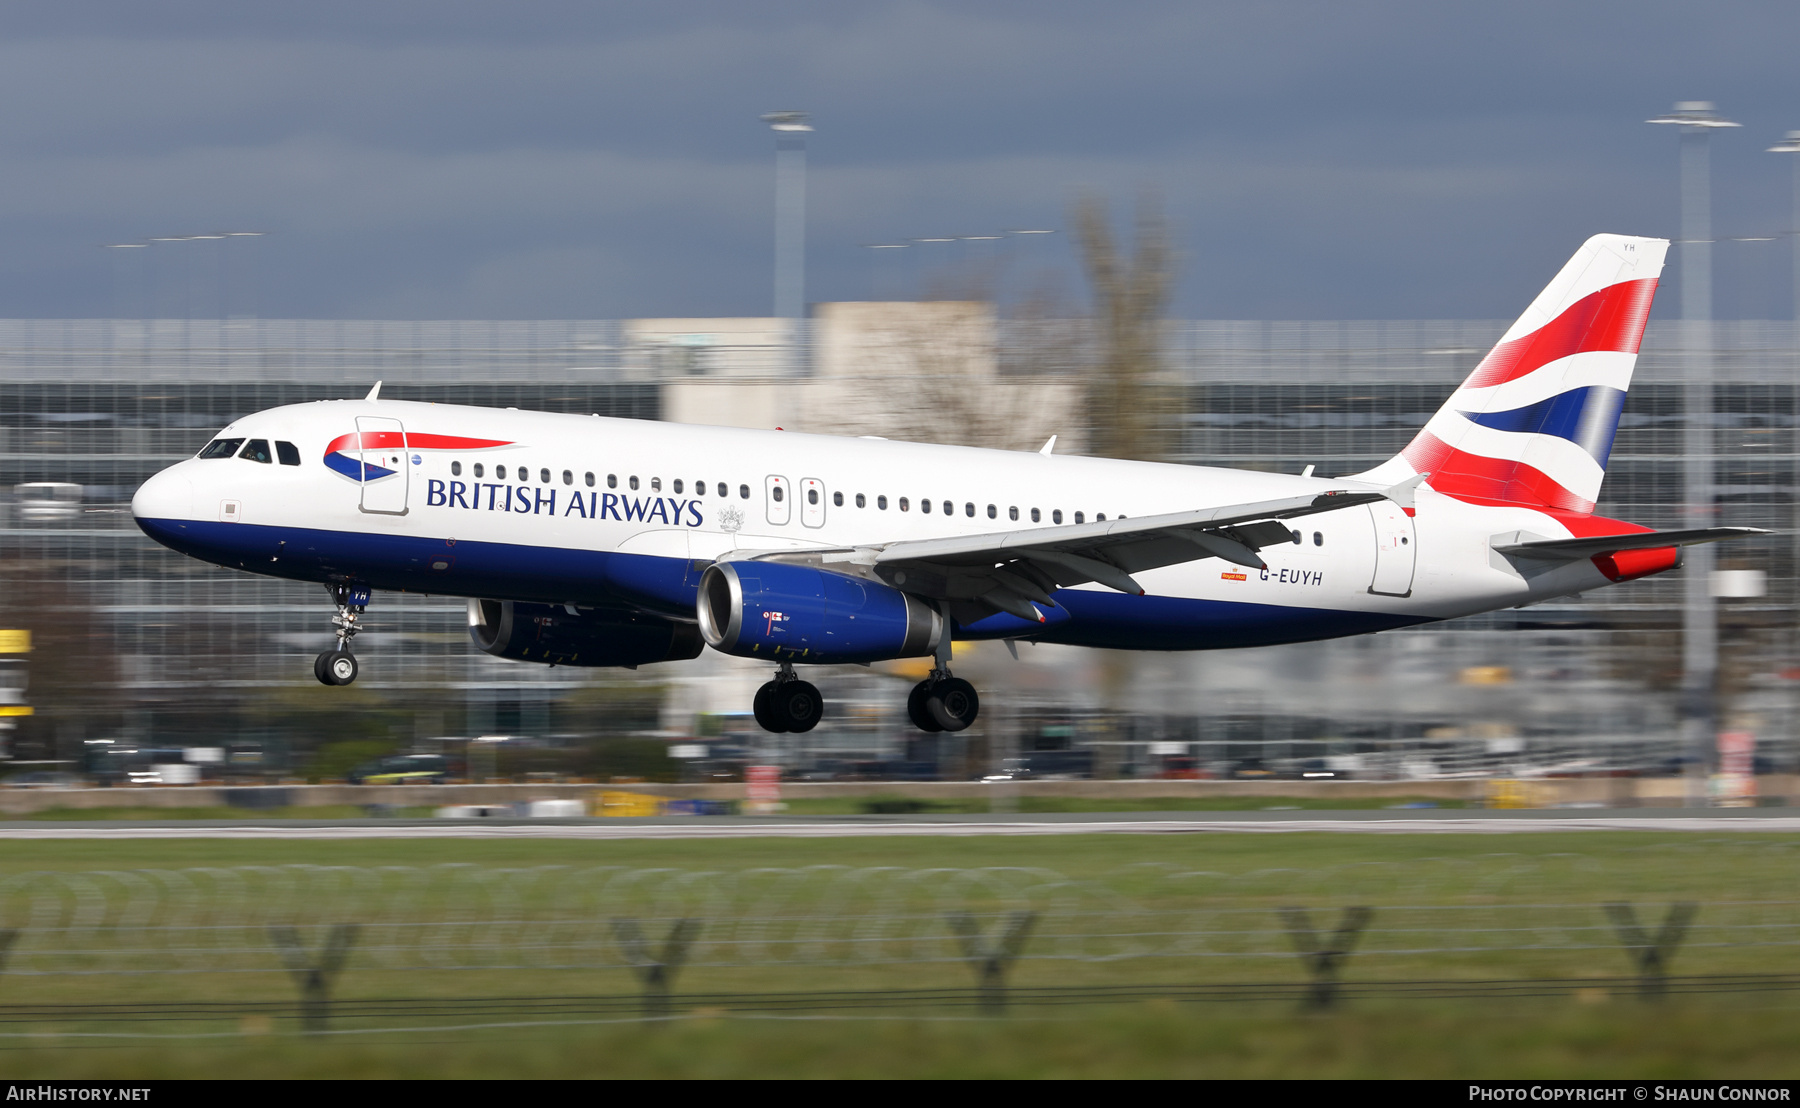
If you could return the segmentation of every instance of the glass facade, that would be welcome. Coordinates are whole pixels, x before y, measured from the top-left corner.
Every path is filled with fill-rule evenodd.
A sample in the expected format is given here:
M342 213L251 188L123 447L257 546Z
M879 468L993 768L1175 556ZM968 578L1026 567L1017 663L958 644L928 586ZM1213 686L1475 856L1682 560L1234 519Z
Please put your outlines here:
M42 708L14 732L14 754L28 760L72 760L101 736L157 746L258 746L273 764L294 743L406 741L436 735L644 732L666 724L665 692L686 679L669 673L552 669L491 659L470 646L461 601L380 594L356 643L366 665L353 690L320 690L310 660L332 641L325 591L202 565L150 543L130 521L129 498L144 477L194 452L235 416L281 404L361 395L377 379L384 397L658 419L669 382L746 363L745 376L786 376L811 355L772 353L766 333L736 351L728 336L651 343L620 322L0 321L0 488L7 491L0 528L7 624L35 629L31 700ZM763 755L794 763L812 751L844 762L905 763L917 774L974 775L1007 762L1042 773L1285 773L1329 763L1348 772L1423 775L1516 768L1651 771L1675 765L1683 583L1679 572L1577 598L1430 627L1323 644L1134 660L1114 677L1017 683L968 736L924 743L905 725L900 693L858 670L819 679L846 706L801 745ZM1505 330L1501 321L1196 322L1169 324L1164 367L1180 398L1172 430L1179 461L1289 472L1354 473L1393 455ZM1765 767L1793 767L1800 644L1794 641L1797 418L1800 358L1792 325L1749 321L1714 325L1717 522L1774 528L1784 535L1721 549L1721 568L1763 572L1764 594L1720 600L1722 723L1755 732ZM1652 323L1615 445L1599 511L1656 528L1682 525L1682 361L1672 324ZM1042 339L1014 324L1000 329L1003 372L1029 372ZM1052 669L1076 664L1047 647L1024 663ZM737 664L708 654L696 674ZM1082 360L1072 355L1049 372L1076 373Z

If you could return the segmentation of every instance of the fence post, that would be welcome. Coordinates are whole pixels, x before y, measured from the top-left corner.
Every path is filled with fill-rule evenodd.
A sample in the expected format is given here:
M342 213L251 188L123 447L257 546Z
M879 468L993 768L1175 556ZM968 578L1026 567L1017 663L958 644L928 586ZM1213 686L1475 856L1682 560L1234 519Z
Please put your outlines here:
M1313 929L1308 912L1304 908L1284 907L1279 910L1297 953L1313 977L1306 1001L1306 1007L1322 1009L1332 1006L1337 999L1339 970L1372 915L1372 909L1366 906L1355 906L1345 909L1342 923L1324 944Z
M283 960L302 992L302 1027L310 1033L323 1032L328 1022L330 988L345 964L359 929L357 924L338 924L331 927L317 961L310 960L296 928L289 926L270 926L270 938L280 949Z
M653 956L637 920L616 918L612 921L615 939L627 961L638 975L643 987L643 1010L645 1018L658 1019L668 1016L670 1004L670 988L674 975L684 963L690 947L699 931L699 921L687 918L677 920L672 926L664 942L660 955Z
M1684 938L1687 929L1697 913L1698 905L1690 900L1671 904L1663 923L1653 938L1639 924L1633 905L1622 902L1607 902L1602 908L1613 924L1621 943L1637 966L1639 979L1639 994L1646 999L1658 999L1665 994L1668 963Z
M973 914L965 911L950 914L948 920L953 931L960 939L967 959L976 965L979 982L980 1009L987 1015L1003 1014L1006 1005L1005 970L1019 955L1037 917L1033 911L1014 911L1002 925L996 936L985 936Z

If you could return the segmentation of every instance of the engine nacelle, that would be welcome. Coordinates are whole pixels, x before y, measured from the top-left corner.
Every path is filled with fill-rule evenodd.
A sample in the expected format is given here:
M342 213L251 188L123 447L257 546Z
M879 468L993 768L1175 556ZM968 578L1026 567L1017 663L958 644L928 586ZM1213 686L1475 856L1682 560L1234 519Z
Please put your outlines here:
M563 606L477 599L468 601L469 631L476 646L487 653L504 658L556 665L604 667L626 667L696 658L703 646L698 629L691 624L674 622L636 613L619 611L586 611L571 615Z
M732 655L826 663L866 662L931 654L944 627L941 615L929 604L882 583L817 568L776 562L734 561L709 566L700 580L697 612L700 631L710 646Z

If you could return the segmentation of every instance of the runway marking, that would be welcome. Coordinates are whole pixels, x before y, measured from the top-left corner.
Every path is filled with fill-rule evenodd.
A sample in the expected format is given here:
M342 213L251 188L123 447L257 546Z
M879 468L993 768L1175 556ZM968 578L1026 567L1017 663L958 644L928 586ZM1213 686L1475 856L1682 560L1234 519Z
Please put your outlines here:
M155 826L0 828L0 839L28 840L83 839L271 839L320 840L484 838L541 839L689 839L965 836L1008 835L1262 833L1493 834L1595 831L1704 832L1800 832L1800 817L1633 817L1402 819L1367 819L1027 821L747 823L691 824L489 824L454 822L385 826L296 826L237 824L203 827L159 827Z

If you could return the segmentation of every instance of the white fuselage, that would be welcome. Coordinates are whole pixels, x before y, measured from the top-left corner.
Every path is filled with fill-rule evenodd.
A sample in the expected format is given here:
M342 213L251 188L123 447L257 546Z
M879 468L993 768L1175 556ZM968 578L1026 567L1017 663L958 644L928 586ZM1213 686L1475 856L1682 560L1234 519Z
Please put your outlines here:
M192 556L262 574L438 594L563 604L627 604L678 619L692 617L695 569L738 552L858 547L914 539L1006 532L1280 499L1360 486L1350 481L1236 470L384 400L292 405L245 416L218 437L294 445L299 465L225 457L187 459L148 480L132 502L135 516L152 537ZM1410 517L1393 504L1363 504L1289 521L1301 541L1261 549L1266 571L1207 557L1138 574L1147 595L1130 598L1095 583L1064 591L1074 618L1043 633L1047 640L1156 649L1191 649L1331 637L1521 605L1608 584L1608 578L1585 559L1527 577L1490 550L1497 536L1562 539L1572 532L1549 511L1460 501L1420 486Z

